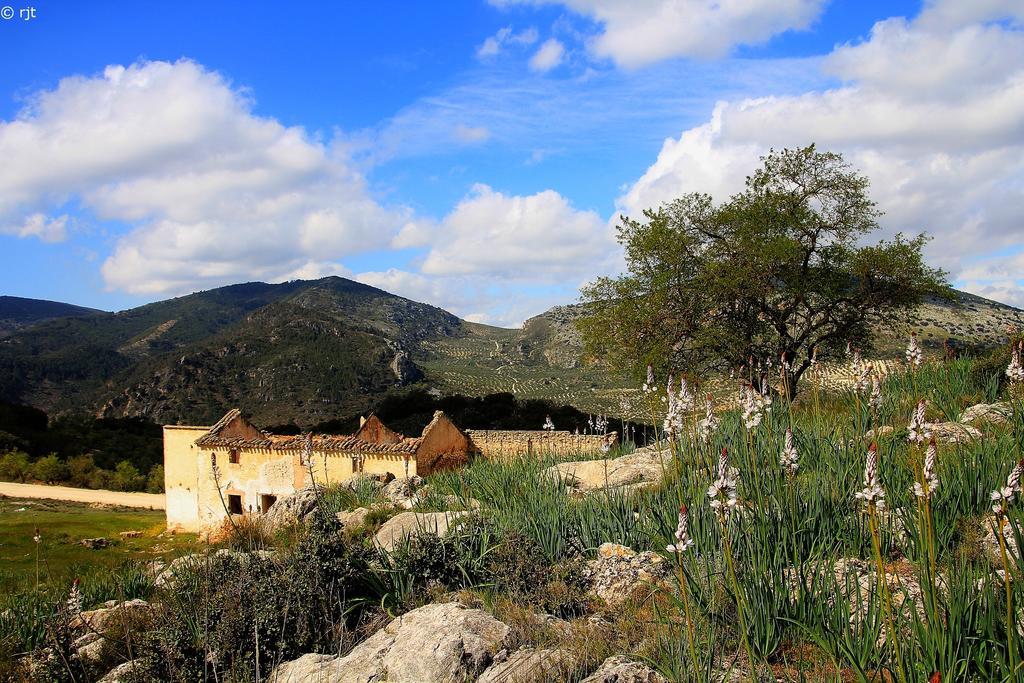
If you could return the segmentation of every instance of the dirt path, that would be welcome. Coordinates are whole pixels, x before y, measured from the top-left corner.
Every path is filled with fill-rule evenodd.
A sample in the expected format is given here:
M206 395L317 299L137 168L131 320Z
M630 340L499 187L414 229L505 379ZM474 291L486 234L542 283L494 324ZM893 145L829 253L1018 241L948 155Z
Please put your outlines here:
M153 494L133 492L122 492L76 488L70 487L0 482L0 495L19 498L38 498L91 503L98 503L130 507L156 509L165 509L165 496L161 494Z

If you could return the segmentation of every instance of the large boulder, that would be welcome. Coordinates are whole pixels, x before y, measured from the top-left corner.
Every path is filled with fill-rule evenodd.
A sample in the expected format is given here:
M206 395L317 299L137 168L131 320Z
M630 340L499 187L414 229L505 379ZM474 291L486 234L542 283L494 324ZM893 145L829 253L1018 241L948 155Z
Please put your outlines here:
M517 651L502 661L496 661L478 678L477 683L538 683L557 680L567 680L570 672L574 665L575 659L570 651L563 649L544 649L524 648Z
M985 555L991 563L998 567L1002 567L1002 551L996 529L997 521L994 515L988 513L983 521L984 534L981 541L982 548ZM1018 548L1013 530L1008 523L1003 526L1003 535L1009 563L1014 566L1021 556Z
M268 550L258 550L250 552L244 552L222 547L212 552L187 554L174 559L165 567L159 568L159 573L155 576L154 583L155 587L168 589L172 587L176 579L183 571L194 571L198 569L205 563L218 558L232 558L240 563L245 563L257 559L265 560L272 559L275 555L274 551Z
M292 526L306 521L316 508L319 492L311 486L300 490L288 496L278 499L260 519L265 529L270 530Z
M645 448L617 458L566 462L555 465L546 470L547 475L559 479L572 493L585 494L600 490L609 489L625 491L655 486L660 483L671 466L673 456L670 449Z
M510 635L509 627L482 610L467 608L455 602L427 605L397 618L375 634L357 646L347 656L307 655L277 667L269 679L273 683L375 683L382 680L391 683L459 683L474 680L491 664L496 654L505 647Z
M114 625L128 621L135 622L153 617L155 608L146 601L139 599L134 599L121 602L115 600L107 601L102 607L93 610L83 611L72 620L71 626L75 628L83 628L89 631L103 635Z
M429 533L444 537L456 525L459 518L464 517L468 513L461 511L454 512L450 511L427 513L403 512L389 519L380 529L374 537L380 548L387 552L393 551L395 547L416 533Z
M1013 411L1011 404L1008 402L1001 402L992 404L976 404L965 409L959 416L959 422L970 424L984 423L999 424L1005 424L1012 417Z
M974 427L958 422L939 422L935 423L926 423L926 430L934 435L937 442L944 443L965 443L975 439L982 439L982 433Z
M381 493L385 500L399 508L410 509L418 503L420 498L420 492L426 481L421 477L414 475L408 478L404 477L396 478L382 488Z
M598 549L597 558L587 563L586 574L592 585L591 592L612 607L620 606L631 599L644 599L657 590L659 585L665 585L671 569L661 556L649 551L638 552L628 547L612 543L604 543Z
M133 660L121 664L110 671L99 680L98 683L127 683L131 681L139 681L144 668Z
M666 679L660 674L644 664L636 662L622 655L616 655L605 660L597 671L581 681L581 683L669 683Z

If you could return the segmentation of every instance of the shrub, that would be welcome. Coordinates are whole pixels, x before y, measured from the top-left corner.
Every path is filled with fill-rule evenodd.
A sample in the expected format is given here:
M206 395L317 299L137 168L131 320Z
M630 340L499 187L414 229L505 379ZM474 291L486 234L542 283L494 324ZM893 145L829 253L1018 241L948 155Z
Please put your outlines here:
M150 493L163 493L164 489L165 473L163 464L159 464L154 466L150 471L147 477L146 490Z
M25 482L29 477L31 470L29 459L27 454L21 451L10 451L0 456L0 480L18 482Z
M68 480L69 473L67 465L59 459L56 453L51 453L38 459L32 466L32 476L36 479L45 483L50 484Z
M117 465L111 480L111 484L115 490L124 491L138 491L143 489L145 485L146 479L130 461L122 460Z
M89 487L93 476L97 469L94 459L92 455L87 454L73 457L68 460L69 481L73 486L82 487Z

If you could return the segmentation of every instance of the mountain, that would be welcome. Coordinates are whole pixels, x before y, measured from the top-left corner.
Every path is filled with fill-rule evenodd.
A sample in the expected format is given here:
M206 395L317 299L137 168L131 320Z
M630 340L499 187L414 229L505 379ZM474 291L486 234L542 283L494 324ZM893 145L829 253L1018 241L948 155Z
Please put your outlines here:
M449 313L342 278L279 284L249 283L210 290L125 311L55 319L21 331L0 342L0 398L30 404L52 413L87 411L103 417L143 416L156 421L208 422L217 419L230 406L242 406L264 424L295 419L308 422L361 411L393 387L417 381L422 375L414 360L423 341L464 334L462 321Z
M582 342L573 322L586 310L579 305L559 306L526 321L520 329L504 329L465 321L445 311L342 278L332 277L314 281L296 281L280 284L250 283L219 288L111 314L68 306L69 316L33 322L0 340L0 399L39 407L52 415L87 412L102 418L144 417L157 422L211 423L232 407L240 407L261 424L309 424L347 417L370 408L395 388L414 386L442 394L484 395L509 391L520 398L541 398L587 411L617 414L618 402L632 382L582 359ZM925 345L939 350L947 338L960 346L983 347L1002 343L1007 325L1024 326L1024 311L961 292L958 301L929 300L919 309L912 324ZM906 342L906 329L878 329L876 356L899 357Z
M36 324L57 318L73 316L85 316L101 312L94 309L58 302L9 296L0 296L0 339L9 336L15 332L29 327Z

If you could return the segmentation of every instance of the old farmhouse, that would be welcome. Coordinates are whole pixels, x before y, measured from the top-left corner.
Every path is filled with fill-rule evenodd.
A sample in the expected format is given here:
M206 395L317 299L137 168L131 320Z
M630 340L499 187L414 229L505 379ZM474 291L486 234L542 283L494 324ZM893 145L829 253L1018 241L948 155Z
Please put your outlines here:
M234 408L213 426L164 425L164 456L167 527L184 531L198 531L222 522L227 515L266 513L277 500L316 483L321 485L343 481L362 473L399 476L427 476L436 471L464 466L475 456L501 458L519 455L575 455L600 450L615 442L617 435L583 435L554 431L462 431L439 410L419 437L406 437L386 427L375 415L368 417L353 435L276 435L261 431Z

